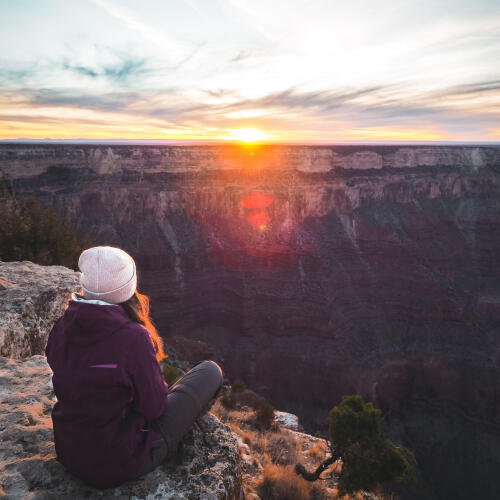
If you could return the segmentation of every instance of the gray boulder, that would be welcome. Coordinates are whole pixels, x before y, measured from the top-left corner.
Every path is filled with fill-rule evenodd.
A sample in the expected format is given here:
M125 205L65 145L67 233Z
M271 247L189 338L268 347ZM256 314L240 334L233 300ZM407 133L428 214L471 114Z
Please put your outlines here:
M80 290L78 273L62 266L40 266L29 261L15 262L0 262L0 355L17 359L24 358L36 354L43 354L49 333L56 319L60 317L67 305L71 292Z

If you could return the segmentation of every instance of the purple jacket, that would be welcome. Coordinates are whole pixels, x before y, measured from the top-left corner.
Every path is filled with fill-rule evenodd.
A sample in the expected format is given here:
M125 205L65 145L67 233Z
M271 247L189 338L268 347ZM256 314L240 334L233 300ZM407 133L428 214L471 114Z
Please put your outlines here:
M162 438L150 428L149 422L162 414L167 403L168 387L163 378L150 337L144 327L131 320L123 308L118 305L102 305L71 300L67 309L51 330L45 352L49 364L53 372L53 383L57 401L52 410L55 447L58 460L74 475L89 484L99 488L112 487L136 476L153 442Z

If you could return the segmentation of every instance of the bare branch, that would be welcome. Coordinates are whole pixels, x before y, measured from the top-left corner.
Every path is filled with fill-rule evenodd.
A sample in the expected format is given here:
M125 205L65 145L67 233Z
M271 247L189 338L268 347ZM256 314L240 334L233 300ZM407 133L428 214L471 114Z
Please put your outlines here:
M316 481L324 470L330 465L336 461L339 457L335 455L332 455L320 464L314 472L308 472L305 468L301 463L297 463L295 467L296 474L300 475L308 481Z

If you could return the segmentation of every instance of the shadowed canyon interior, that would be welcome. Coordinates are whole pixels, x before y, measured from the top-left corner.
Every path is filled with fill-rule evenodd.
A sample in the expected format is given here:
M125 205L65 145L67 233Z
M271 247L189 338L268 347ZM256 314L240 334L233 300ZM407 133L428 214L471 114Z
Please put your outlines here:
M221 360L229 378L241 377L252 388L269 398L277 408L298 413L307 431L324 430L327 411L346 394L362 394L385 412L384 423L392 438L406 444L417 456L423 481L411 496L425 498L493 498L500 489L500 381L498 365L500 341L500 147L442 146L118 146L8 145L0 145L0 197L35 195L73 223L80 238L88 237L94 245L107 244L122 247L137 259L140 290L152 296L152 314L167 344L171 336L207 341Z

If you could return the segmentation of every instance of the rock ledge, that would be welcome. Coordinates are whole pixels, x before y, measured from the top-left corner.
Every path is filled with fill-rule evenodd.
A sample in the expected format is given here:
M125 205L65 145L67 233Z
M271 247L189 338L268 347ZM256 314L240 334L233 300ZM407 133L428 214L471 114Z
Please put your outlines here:
M40 266L29 261L15 262L0 262L0 355L20 359L36 354L43 354L50 330L57 318L61 316L67 305L71 292L80 290L78 273L62 266Z

